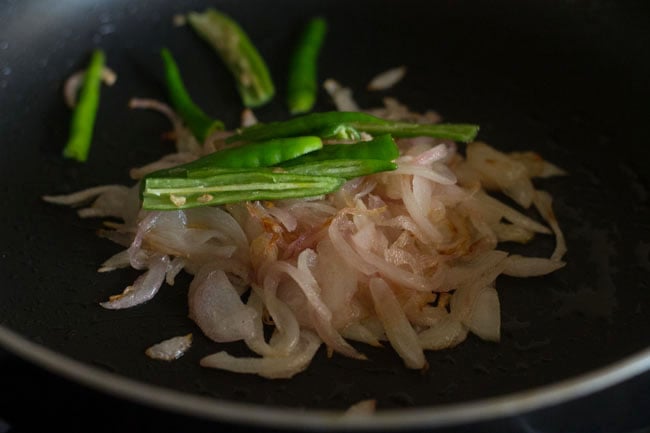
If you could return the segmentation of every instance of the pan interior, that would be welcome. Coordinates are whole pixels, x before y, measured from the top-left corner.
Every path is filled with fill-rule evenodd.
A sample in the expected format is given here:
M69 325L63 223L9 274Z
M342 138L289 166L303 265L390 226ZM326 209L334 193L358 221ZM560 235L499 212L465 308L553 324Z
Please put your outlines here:
M0 269L0 323L31 341L78 361L124 377L198 396L287 408L341 409L366 398L376 398L381 409L431 406L494 397L553 383L605 366L648 347L650 318L647 148L644 144L650 55L642 55L650 40L639 9L648 8L641 2L514 2L404 2L338 1L318 2L278 1L221 2L216 5L240 20L267 59L282 96L289 44L306 16L324 15L331 25L321 59L320 78L333 77L352 88L362 108L379 105L383 96L395 96L416 110L435 109L448 121L481 124L480 138L503 150L535 150L571 174L539 183L555 196L555 210L568 238L568 267L547 278L497 281L502 305L503 341L495 345L471 337L457 348L428 354L430 369L425 373L407 371L392 350L363 347L370 360L363 363L319 352L310 369L289 381L273 381L200 368L197 360L224 347L236 354L246 354L243 345L217 345L204 338L187 317L186 298L187 277L162 290L152 302L129 310L107 311L97 304L132 282L138 273L129 270L97 275L97 265L120 249L95 235L102 222L78 219L72 210L50 206L40 201L42 194L70 192L93 185L130 182L127 170L172 150L159 136L170 127L156 114L128 111L127 102L133 96L164 98L157 52L163 46L169 47L183 66L198 103L233 126L237 124L241 107L230 77L213 53L186 29L172 26L173 14L204 7L203 2L67 1L48 4L48 15L39 1L0 2L0 110L2 194ZM105 48L110 66L118 72L118 85L103 92L90 161L80 166L59 157L68 131L69 114L60 96L63 79L83 65L92 47ZM145 348L163 338L190 332L196 336L193 349L176 363L154 363L142 354ZM409 67L406 79L390 92L374 94L363 91L367 82L375 73L403 63ZM264 121L288 117L280 96L256 113ZM550 239L520 249L526 254L547 254L553 247ZM318 110L333 108L321 92Z

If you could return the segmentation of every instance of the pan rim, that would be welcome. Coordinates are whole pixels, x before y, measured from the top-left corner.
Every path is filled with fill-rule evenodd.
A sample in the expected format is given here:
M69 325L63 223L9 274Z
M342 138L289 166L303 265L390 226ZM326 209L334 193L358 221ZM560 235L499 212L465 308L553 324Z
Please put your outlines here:
M229 422L244 425L274 428L310 430L326 428L330 430L382 430L424 427L445 427L469 424L523 414L580 398L620 383L650 370L650 346L609 365L551 384L514 393L466 402L419 408L380 411L370 416L343 416L341 411L323 410L299 410L288 408L271 408L258 405L204 397L138 381L78 361L32 341L0 324L0 345L16 355L58 375L101 392L150 406L191 416L198 416L217 422Z

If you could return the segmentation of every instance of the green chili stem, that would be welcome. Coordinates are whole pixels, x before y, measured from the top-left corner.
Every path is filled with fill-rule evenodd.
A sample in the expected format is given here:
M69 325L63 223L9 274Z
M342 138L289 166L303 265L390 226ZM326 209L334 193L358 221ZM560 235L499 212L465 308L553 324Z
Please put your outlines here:
M301 35L297 45L292 55L289 67L287 95L287 102L289 109L292 114L304 113L310 111L315 103L318 89L317 78L317 63L319 52L325 36L327 27L326 21L322 18L314 18L309 22Z
M79 99L72 116L69 139L63 150L63 156L67 158L71 158L81 162L86 162L92 142L93 131L100 99L101 80L101 76L105 63L105 53L101 50L95 50L92 55L90 62L85 72L83 85L80 92Z
M223 123L217 120L212 119L199 108L192 100L184 85L179 69L171 53L168 49L164 48L161 51L161 56L164 64L167 92L174 108L197 139L202 142L213 132L224 128Z
M268 69L262 57L242 28L230 17L214 9L207 9L204 13L190 12L188 18L190 24L197 34L210 44L218 53L235 78L242 101L246 107L258 107L270 101L274 95L275 89Z
M320 176L309 176L284 173L274 173L267 170L263 172L249 172L227 173L204 178L192 179L166 178L145 178L142 196L144 209L172 210L211 205L218 205L242 201L261 200L270 200L316 196L331 192L339 188L346 181L340 178Z

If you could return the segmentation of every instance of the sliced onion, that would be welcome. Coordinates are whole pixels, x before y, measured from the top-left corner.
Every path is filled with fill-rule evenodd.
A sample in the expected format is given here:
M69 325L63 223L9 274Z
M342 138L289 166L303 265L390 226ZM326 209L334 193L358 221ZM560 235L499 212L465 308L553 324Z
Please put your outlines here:
M429 209L428 204L418 201L413 189L413 185L414 179L405 176L401 178L402 192L402 198L405 206L410 216L416 223L422 232L425 233L430 240L436 243L440 243L444 240L440 231L429 219L428 213Z
M552 208L552 197L548 192L537 190L534 199L535 207L550 226L556 238L556 246L551 256L551 260L561 260L567 250L565 238Z
M141 179L148 174L160 170L169 168L192 161L197 159L197 155L190 153L179 153L178 152L170 154L164 156L158 160L140 167L132 168L129 173L131 178L137 180Z
M130 266L130 261L129 254L128 250L122 250L103 262L97 272L109 272L120 268L124 268Z
M80 70L71 75L65 82L63 89L64 99L67 106L72 109L77 105L77 94L83 83L86 71L84 70ZM117 75L113 70L106 66L103 66L101 73L101 79L106 85L111 86L117 81Z
M405 365L409 368L416 369L423 369L427 364L426 359L418 340L418 336L409 322L391 288L383 279L377 278L371 278L369 285L369 289L372 296L374 307L379 319L383 325L385 332L391 345L404 361Z
M152 299L156 294L162 285L169 265L169 257L161 255L154 255L147 263L148 270L143 274L137 278L133 285L127 287L121 294L112 296L109 301L100 303L101 306L108 309L124 309L139 305Z
M333 325L336 329L340 329L352 320L356 315L353 299L357 292L358 286L357 271L353 268L341 258L330 240L326 239L317 245L318 260L313 270L313 274L318 283L321 288L321 298L332 313L332 321ZM332 272L333 268L337 271Z
M468 334L468 327L462 323L459 319L453 316L449 315L439 323L419 333L418 337L420 344L423 349L434 350L440 350L454 347L466 339Z
M336 80L330 79L325 79L323 86L332 99L338 111L360 111L359 107L353 98L351 89L341 86Z
M63 195L46 195L41 198L47 202L61 205L74 206L78 206L95 198L104 193L114 191L122 191L125 187L121 185L104 185L102 186L92 187L74 193Z
M197 141L194 136L184 125L180 117L175 113L173 109L166 104L158 100L142 98L132 98L129 102L129 107L133 109L149 109L157 111L167 117L172 124L174 129L174 134L176 141L176 148L177 152L182 153L186 152L198 155L202 153L203 148Z
M328 307L325 305L319 295L320 289L317 282L308 267L308 262L313 259L314 251L308 249L299 254L297 266L294 266L284 261L279 261L272 264L270 268L270 272L281 272L286 274L294 280L306 298L310 307L310 313L312 317L311 324L323 341L332 349L346 356L359 359L365 359L364 355L360 353L342 338L339 332L333 327L332 320L332 314Z
M166 276L166 283L171 286L174 286L176 276L181 272L187 263L186 259L180 257L176 257L171 260Z
M417 164L405 163L399 163L397 169L386 174L391 175L410 175L417 176L428 179L434 182L446 185L451 185L456 183L457 179L455 174L445 166L441 165L433 165L430 167L425 167Z
M359 271L366 275L370 275L376 272L376 267L371 265L364 260L347 241L343 233L343 228L346 217L345 213L341 212L333 219L328 229L328 233L334 247L338 252L342 259Z
M502 217L506 219L512 223L537 233L548 234L553 233L548 228L521 213L509 206L482 192L474 194L474 199L479 202L480 206L485 206L488 210L492 210Z
M479 291L476 297L474 307L469 318L466 321L470 331L481 338L488 341L498 342L500 338L501 323L500 316L500 304L497 291L492 287L487 287Z
M246 339L252 337L255 328L254 321L258 313L243 303L239 294L223 271L211 269L207 266L197 275L190 286L188 295L189 317L196 322L206 336L217 342L228 342Z
M383 347L380 341L386 339L384 331L382 326L369 327L366 323L354 322L349 324L344 328L341 331L342 336L347 339L367 344L376 347Z
M529 277L547 275L565 266L565 262L557 260L533 257L525 257L518 255L511 255L506 259L503 273L506 275L516 277Z
M509 155L510 158L523 164L531 177L539 177L544 178L565 175L568 173L559 167L545 160L537 153L528 151L529 152L511 152Z
M149 357L153 359L168 361L172 361L183 356L188 349L192 346L192 333L186 335L173 337L162 341L146 349L145 354Z
M526 209L532 204L534 193L534 189L527 169L522 163L510 158L505 154L482 142L474 142L467 145L467 162L474 168L481 173L481 176L497 184L502 192L510 197Z
M320 339L315 335L308 331L302 331L300 342L295 351L284 357L264 357L260 358L244 357L235 357L223 351L202 358L200 362L201 366L226 370L238 373L256 374L269 379L290 378L306 369L316 353L321 343Z

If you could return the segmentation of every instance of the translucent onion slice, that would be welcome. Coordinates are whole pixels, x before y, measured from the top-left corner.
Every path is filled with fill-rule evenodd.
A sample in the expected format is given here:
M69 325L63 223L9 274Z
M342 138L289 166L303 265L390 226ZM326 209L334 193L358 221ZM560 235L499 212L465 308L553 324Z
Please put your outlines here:
M127 287L121 294L112 296L109 301L100 303L101 306L108 309L121 309L128 308L139 305L152 299L156 294L162 285L169 265L169 260L168 256L158 254L149 259L146 264L148 270L143 274L137 278L133 285Z
M67 106L72 109L76 106L78 97L77 98L78 92L83 83L86 71L84 70L80 70L71 75L65 82L63 88L64 99ZM106 85L111 86L117 81L117 75L111 68L104 66L101 72L101 79Z
M416 333L407 318L398 300L389 285L383 279L377 278L372 278L369 283L369 288L372 298L374 307L378 317L384 328L386 334L391 345L404 361L405 365L409 368L416 369L421 369L428 365Z
M462 323L459 319L451 315L449 315L437 324L419 333L418 338L420 344L423 349L432 350L440 350L453 347L459 344L467 338L468 332L468 327Z
M560 227L552 207L552 197L548 192L539 190L535 193L534 202L535 206L544 219L550 226L556 238L556 246L551 256L551 260L561 260L567 251L566 241L562 230Z
M547 275L565 266L566 263L562 261L544 258L532 257L526 257L518 255L511 255L506 259L503 274L514 277L529 277Z
M481 174L481 177L491 182L496 183L501 191L514 200L523 207L527 208L532 204L534 193L534 188L525 165L511 158L507 155L482 142L474 142L467 145L466 158L468 163Z
M183 356L190 348L192 344L192 335L190 332L189 334L170 338L153 345L146 349L145 354L149 357L153 359L168 361L173 361Z
M206 265L192 281L188 295L189 317L196 322L206 336L217 342L228 342L246 339L251 337L255 331L254 322L258 312L243 303L239 294L223 271L211 269Z
M500 339L501 322L500 317L500 304L497 291L492 287L484 287L476 296L470 317L466 322L470 331L481 338L488 341L498 342Z
M270 379L289 378L305 370L313 358L321 344L321 340L311 332L302 330L300 341L295 350L285 357L264 357L260 358L250 357L235 357L224 351L207 356L201 359L200 366L226 370L237 373L254 374Z

